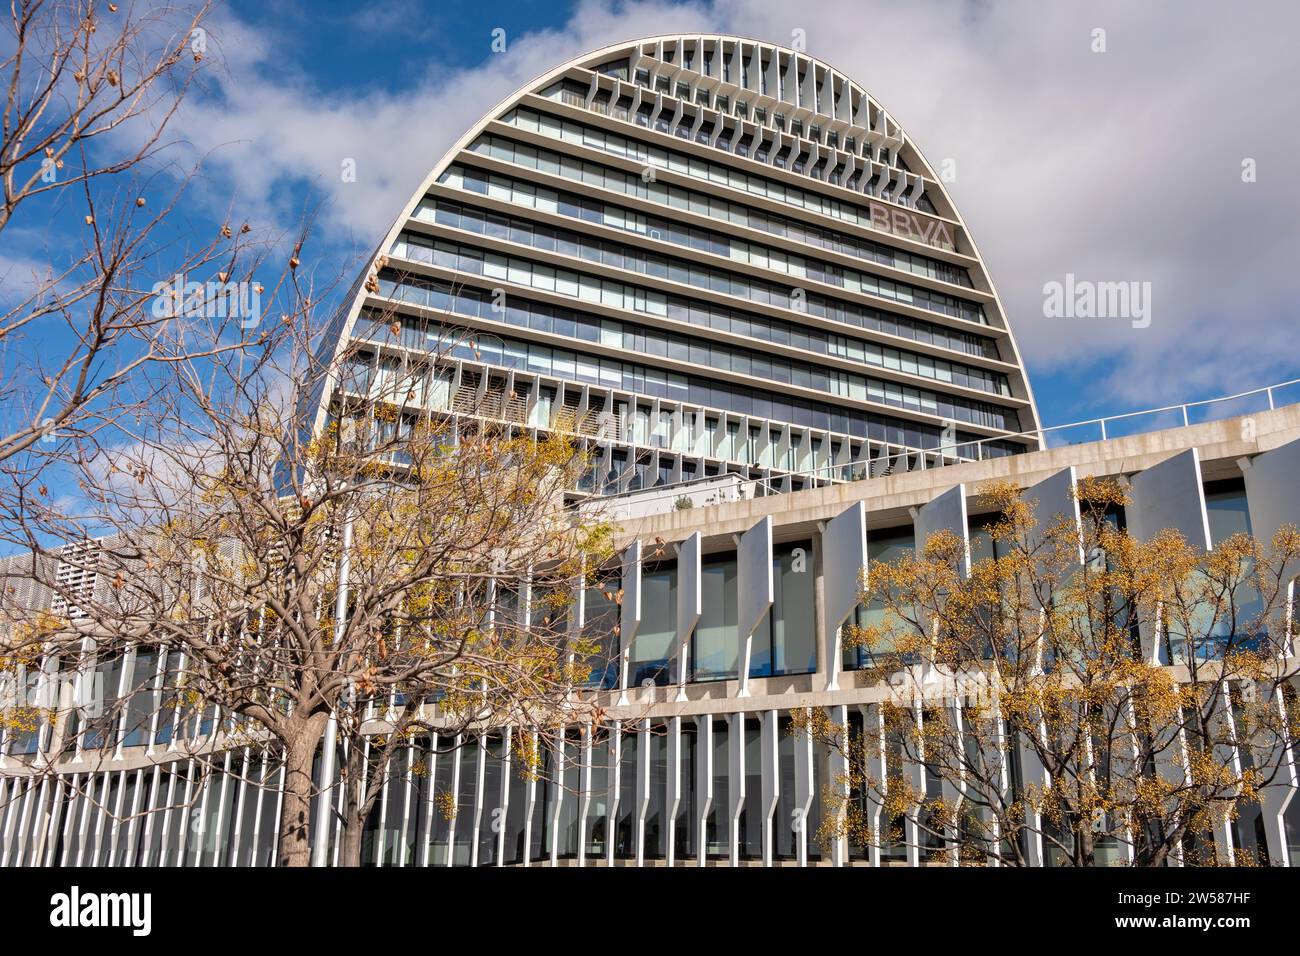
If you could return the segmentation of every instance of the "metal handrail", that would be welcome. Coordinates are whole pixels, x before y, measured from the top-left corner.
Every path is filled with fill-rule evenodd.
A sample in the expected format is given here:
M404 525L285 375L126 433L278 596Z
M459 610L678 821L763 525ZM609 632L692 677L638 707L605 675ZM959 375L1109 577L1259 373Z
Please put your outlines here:
M821 479L832 483L854 480L837 476L842 472L865 468L869 478L872 466L885 459L896 460L916 455L919 465L918 470L944 466L950 458L957 463L983 460L982 449L986 442L1020 438L1037 438L1046 446L1044 434L1088 426L1099 426L1102 440L1108 440L1106 424L1123 420L1181 410L1184 426L1190 425L1189 409L1237 400L1263 394L1267 396L1270 411L1277 409L1275 390L1300 385L1298 378L1243 392L1197 401L1124 413L1024 432L962 442L941 448L923 449L871 439L866 440L865 445L882 449L880 456L843 463L829 463L804 471L790 472L765 466L749 466L765 468L778 474L753 479L733 472L742 483L770 488L772 482L792 478L808 478ZM727 475L713 475L597 497L614 498L636 495L642 492L682 489L707 481L715 481ZM958 454L955 449L976 448L975 456Z
M1300 378L1298 378L1243 392L1197 401L1135 411L1077 422L1051 426L1037 430L992 439L987 438L961 444L981 446L987 441L1021 437L1035 437L1051 432L1094 425L1100 426L1101 440L1107 440L1106 423L1172 411L1181 411L1184 426L1190 426L1189 409L1242 399L1261 394L1266 394L1270 411L1276 409L1274 390L1300 385Z

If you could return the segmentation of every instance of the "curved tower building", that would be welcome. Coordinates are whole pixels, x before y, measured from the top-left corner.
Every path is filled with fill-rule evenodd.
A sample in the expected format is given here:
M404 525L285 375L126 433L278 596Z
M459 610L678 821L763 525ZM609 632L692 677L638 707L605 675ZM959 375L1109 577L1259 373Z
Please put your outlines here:
M316 427L354 391L369 399L397 393L412 414L437 410L503 419L527 428L568 430L592 444L598 461L583 491L610 494L737 472L779 491L948 461L1010 454L1039 447L1037 412L1007 317L970 235L938 175L894 118L849 78L802 52L737 37L667 36L620 44L565 63L513 95L471 128L435 166L405 206L340 320L339 349L363 342L344 387L320 404ZM437 352L432 377L423 368Z
M564 628L600 650L576 699L595 702L599 714L541 740L534 726L448 728L438 702L423 698L430 730L390 756L360 843L365 864L411 866L1061 866L1075 861L1073 836L1041 807L1049 770L1042 717L988 706L990 640L953 672L891 643L874 655L847 628L881 626L887 608L863 596L862 577L943 533L961 543L959 575L1006 551L988 482L1014 483L1044 522L1084 540L1077 488L1082 477L1118 478L1128 499L1106 511L1139 544L1174 531L1201 553L1300 524L1300 405L1276 403L1282 385L1252 393L1268 406L1238 418L1200 419L1144 435L1132 415L1063 427L1100 426L1099 440L1047 447L1007 318L969 234L933 167L885 110L845 76L801 52L737 37L671 36L619 44L563 64L509 98L462 136L415 192L336 316L323 350L342 364L309 405L306 425L391 429L419 416L576 436L596 463L570 497L611 519L615 560L571 596ZM0 728L0 865L276 865L288 770L280 754L190 705L184 654L154 645L42 658L35 686L80 694L92 667L118 708L96 728L67 708ZM1111 766L1192 767L1208 753L1267 782L1201 829L1195 854L1215 862L1300 866L1300 783L1292 746L1260 732L1293 726L1300 693L1295 566L1279 564L1282 609L1262 633L1243 616L1217 614L1192 638L1153 615L1130 628L1132 656L1184 685L1224 663L1274 642L1281 680L1268 687L1213 675L1223 735L1194 753L1178 725L1148 760L1127 756L1139 735L1116 719L1110 749L1076 733ZM0 561L0 585L29 611L67 617L109 585L92 544L73 543L36 588L27 556ZM314 863L339 862L342 779L326 746L314 772ZM1081 818L1095 864L1133 866L1148 826L1113 811ZM1067 658L1043 654L1038 603L1024 616L1033 640L1001 653L1040 672ZM531 582L492 613L535 620ZM854 745L844 753L807 729L820 713ZM942 766L925 728L947 728L949 774ZM1248 690L1271 715L1233 723ZM366 732L388 734L380 701Z

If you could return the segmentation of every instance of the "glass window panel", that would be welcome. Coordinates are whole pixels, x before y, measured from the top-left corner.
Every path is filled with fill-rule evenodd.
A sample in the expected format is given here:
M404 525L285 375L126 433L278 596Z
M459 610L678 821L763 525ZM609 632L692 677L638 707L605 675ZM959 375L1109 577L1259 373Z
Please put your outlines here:
M702 570L702 600L703 612L693 637L693 675L696 680L728 679L736 677L738 664L736 563L734 559L709 562Z
M676 637L677 575L675 568L642 572L641 593L642 621L633 642L629 672L629 685L644 686L648 683L661 686L667 683L669 662L672 656Z
M812 547L809 541L792 546L778 548L774 558L775 600L771 615L772 670L774 674L810 673L816 670L816 641L814 623L814 584Z

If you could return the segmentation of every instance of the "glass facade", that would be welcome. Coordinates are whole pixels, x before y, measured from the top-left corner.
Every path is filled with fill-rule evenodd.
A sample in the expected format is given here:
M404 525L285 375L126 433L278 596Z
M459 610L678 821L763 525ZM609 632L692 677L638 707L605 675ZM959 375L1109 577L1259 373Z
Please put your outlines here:
M426 338L422 349L437 350L446 356L568 381L660 398L705 409L706 415L718 409L813 428L847 432L873 440L922 448L975 453L974 445L982 436L962 430L947 432L934 426L837 406L772 390L711 380L702 376L663 370L637 363L484 333L448 341L429 335L418 322L405 322L395 335L391 325L367 314L359 320L358 338L385 345L392 339ZM489 295L478 290L461 288L449 296L451 314L478 314L493 321L518 320L561 328L568 320L562 311L546 306L510 308L499 314L492 314ZM388 394L427 396L429 406L443 411L451 407L450 394L426 364L412 365L398 387L390 387ZM383 363L376 365L374 352L354 354L347 388L358 395L383 391ZM891 383L868 384L860 399L926 413L920 391ZM572 320L573 333L584 341L601 344L604 322ZM793 376L793 367L787 360L763 358L759 370L779 380ZM992 458L1015 453L1018 447L1009 441L983 439L981 455ZM699 346L693 354L688 348L686 362L712 363L716 355L732 354L730 350ZM828 389L852 388L848 378L836 372L818 379ZM668 347L668 337L646 337L649 348ZM436 283L427 287L433 302L442 293ZM963 415L980 416L980 406L971 406ZM753 364L743 374L753 375Z
M1018 426L1017 413L976 400L952 397L890 381L872 379L849 372L714 344L689 336L666 336L668 357L775 382L826 392L833 396L894 405L992 428L1011 430ZM458 272L525 285L533 289L584 300L592 304L655 317L668 317L667 295L546 265L530 265L525 260L447 243L437 243L432 250L433 264ZM380 295L441 312L462 301L438 284L398 279L395 273L380 276ZM489 314L481 316L529 328L534 324L529 309L500 309L489 293ZM599 344L622 349L632 333L620 322L600 322ZM550 349L530 343L508 342L528 354L548 354ZM495 335L484 335L473 351L490 348Z
M455 415L464 390L508 385L526 407L514 424L544 430L581 411L617 415L617 434L586 435L597 460L582 493L624 493L701 477L842 466L836 477L888 477L891 462L857 457L865 441L948 449L1004 432L983 454L1012 453L1034 446L1034 414L1001 310L941 187L887 115L839 77L802 78L756 66L739 41L683 39L684 70L660 71L649 49L593 68L573 63L568 79L482 123L412 202L368 288L359 287L343 345L355 344L339 398L385 400L411 389L418 407ZM567 630L589 671L572 698L601 704L591 726L461 728L400 743L361 834L364 864L459 866L729 862L831 862L838 848L817 841L837 760L792 730L810 692L821 695L817 567L843 556L821 553L840 488L793 516L774 508L773 601L752 632L748 674L743 675L736 512L715 511L729 527L653 514L670 529L702 528L701 617L688 639L676 629L684 566L664 548L639 568L640 616L635 632L620 632L628 586L613 566L566 602L531 594L530 624ZM269 748L222 748L214 732L234 725L185 693L186 658L124 648L89 662L115 717L72 716L54 754L60 770L36 783L8 771L39 749L39 733L6 733L0 743L0 864L273 865L285 774ZM880 699L868 674L842 674L831 709L847 718L856 760L894 788L918 784L929 802L944 792L934 767L909 762L903 739L880 732ZM846 842L848 862L940 863L948 839L924 807L912 814L881 813L879 843ZM1252 528L1241 479L1204 487L1213 546ZM1263 807L1244 800L1229 829L1240 853L1269 860ZM891 522L951 484L909 478L885 489ZM869 531L868 562L894 562L916 545L911 525ZM1238 623L1217 621L1203 647L1174 646L1171 659L1214 658L1243 634ZM894 647L844 650L843 670L899 662ZM1300 799L1282 813L1283 853L1300 864ZM997 554L980 516L968 526L974 562ZM513 619L524 613L526 591L497 593L494 614ZM918 210L917 224L943 221L950 243L896 225ZM752 95L770 84L795 98L783 110ZM852 612L854 625L881 623L885 608L871 603ZM1006 752L1014 791L1025 787L1016 741ZM1098 845L1099 859L1122 863L1124 848L1113 840ZM748 699L721 683L745 676L759 689ZM869 815L873 805L860 785L847 799ZM635 106L623 84L655 92ZM415 418L404 413L386 426L399 435ZM1293 685L1281 693L1289 712L1300 711ZM929 725L948 718L940 707L919 713ZM1241 619L1260 602L1243 590ZM114 761L87 761L79 750L109 754ZM1261 752L1240 747L1247 768ZM1067 862L1049 848L1047 865Z
M1254 569L1248 559L1230 593L1217 596L1217 588L1207 592L1205 598L1192 612L1189 625L1195 638L1195 647L1190 649L1181 622L1170 616L1165 625L1165 643L1161 651L1163 661L1185 662L1190 652L1199 660L1214 660L1230 650L1258 650L1267 637L1267 623L1262 618L1263 600L1250 577ZM1206 483L1204 490L1211 545L1217 549L1235 534L1252 534L1244 483L1240 478Z
M676 652L677 581L675 567L665 567L642 571L641 582L642 619L631 647L628 681L630 686L662 685L668 683L670 661Z
M1008 331L983 269L937 184L897 130L855 126L873 120L865 94L853 93L856 112L848 123L759 106L737 86L753 70L738 66L700 87L698 72L656 77L654 67L595 69L581 64L480 124L464 146L447 157L384 253L376 279L357 295L362 310L346 337L376 344L375 365L396 352L435 364L534 374L549 381L609 389L611 402L663 399L721 414L750 417L870 441L986 458L1036 446L1033 411ZM426 375L411 388L419 405L453 412L457 384L445 389ZM740 459L743 436L717 449L730 464L789 472L791 463ZM529 401L529 424L548 428L555 406ZM681 474L703 477L697 452L684 452ZM610 491L609 483L593 479L582 491ZM707 667L722 674L735 666L722 660Z
M867 534L868 566L877 562L895 562L912 552L915 546L914 528L909 527L889 529ZM842 654L842 666L846 671L867 667L878 667L889 662L895 655L895 649L885 643L874 647L844 647ZM851 619L853 625L860 628L884 625L887 612L882 602L874 601L866 606L859 605Z

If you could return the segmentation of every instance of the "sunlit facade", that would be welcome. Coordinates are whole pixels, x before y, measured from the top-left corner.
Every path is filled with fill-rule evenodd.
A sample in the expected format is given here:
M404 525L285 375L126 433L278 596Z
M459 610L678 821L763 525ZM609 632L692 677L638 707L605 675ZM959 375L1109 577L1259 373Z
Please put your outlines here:
M406 866L928 865L945 858L945 843L904 820L901 839L864 846L815 838L843 766L836 755L789 729L793 714L812 707L877 742L866 753L874 774L906 773L928 792L940 784L878 732L888 691L842 643L842 627L874 613L858 603L861 570L899 557L936 530L956 533L976 561L992 548L976 489L993 478L1015 481L1052 514L1069 514L1074 483L1087 474L1127 481L1133 502L1115 515L1139 539L1171 526L1207 551L1241 530L1266 538L1285 522L1300 524L1300 406L1147 434L1047 449L1007 318L967 230L934 170L891 116L848 78L801 52L738 38L673 36L618 45L561 65L499 105L454 145L408 202L333 327L330 345L348 366L318 397L312 428L346 417L363 433L428 414L577 436L596 461L572 500L617 520L619 560L603 585L575 595L569 626L604 647L585 691L604 705L605 723L572 727L562 744L545 748L540 776L520 775L513 732L416 741L399 757L364 833L364 863ZM271 750L223 738L224 715L177 705L185 661L127 648L74 675L43 659L22 686L53 695L65 716L0 736L0 865L273 865L284 772ZM1300 865L1300 813L1294 752L1282 751L1273 783L1216 834L1221 861L1242 854L1279 866ZM30 588L28 607L74 617L78 590L102 587L82 552L58 571L62 595ZM320 779L315 820L333 830L314 862L337 863L336 780ZM88 686L124 706L116 726L93 725L74 713ZM1008 789L1041 771L1013 741L1005 750ZM1170 640L1146 642L1145 654L1176 672L1189 650ZM1051 842L1029 835L1023 853L1036 866L1060 863ZM1117 840L1097 848L1101 863L1125 864L1133 848ZM400 408L372 426L375 403Z
M338 320L337 341L350 366L322 402L317 424L364 399L398 403L410 420L430 410L489 417L539 431L556 430L580 435L596 459L580 491L603 495L732 473L769 480L774 490L793 490L881 466L920 467L919 457L949 460L1011 454L1039 445L1037 414L1007 318L968 231L935 172L892 117L851 80L805 54L764 43L721 37L665 37L612 47L564 64L508 99L467 132L434 168L383 241L376 267Z

